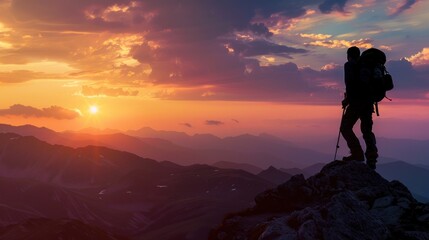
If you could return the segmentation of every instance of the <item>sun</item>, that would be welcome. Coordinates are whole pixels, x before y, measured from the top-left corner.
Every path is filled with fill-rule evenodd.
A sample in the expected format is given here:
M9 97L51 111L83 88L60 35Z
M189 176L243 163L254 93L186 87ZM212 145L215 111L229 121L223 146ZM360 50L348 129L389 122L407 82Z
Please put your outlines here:
M92 114L97 114L99 110L98 107L99 106L93 105L89 107L89 112Z

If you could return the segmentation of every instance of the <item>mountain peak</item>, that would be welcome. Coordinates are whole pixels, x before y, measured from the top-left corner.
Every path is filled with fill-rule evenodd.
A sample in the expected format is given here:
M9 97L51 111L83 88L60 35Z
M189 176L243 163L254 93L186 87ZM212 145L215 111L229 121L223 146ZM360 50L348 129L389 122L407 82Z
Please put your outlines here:
M270 239L274 238L283 239L412 239L427 239L429 235L429 227L427 223L429 219L429 206L416 201L406 187L398 181L388 181L362 163L354 162L335 161L324 166L320 172L306 180L303 175L296 175L286 182L274 189L268 190L256 196L255 200L256 204L253 208L230 216L224 220L222 226L212 232L209 239Z
M278 169L273 166L271 166L265 170L261 171L257 176L258 176L266 180L275 184L279 184L284 182L288 180L292 177L291 175Z

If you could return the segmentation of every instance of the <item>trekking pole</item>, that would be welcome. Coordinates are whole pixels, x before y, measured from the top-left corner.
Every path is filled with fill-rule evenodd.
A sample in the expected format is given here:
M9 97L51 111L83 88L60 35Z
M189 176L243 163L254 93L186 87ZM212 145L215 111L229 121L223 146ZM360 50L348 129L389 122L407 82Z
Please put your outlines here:
M344 107L342 113L341 121L338 135L337 140L335 153L334 158L334 162L336 159L337 154L339 147L340 149L339 143L340 139L341 127L343 120L346 109L346 107Z

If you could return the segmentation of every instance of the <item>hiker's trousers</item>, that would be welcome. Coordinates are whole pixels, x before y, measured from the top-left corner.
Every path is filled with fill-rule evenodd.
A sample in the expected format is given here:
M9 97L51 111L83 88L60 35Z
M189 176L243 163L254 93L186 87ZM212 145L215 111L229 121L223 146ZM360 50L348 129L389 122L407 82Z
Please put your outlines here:
M352 154L358 154L363 152L361 145L358 139L353 131L353 127L360 118L360 127L366 146L365 156L377 154L376 139L374 134L372 130L373 125L372 114L374 111L373 103L369 104L350 104L347 108L343 117L341 124L340 130L349 147Z

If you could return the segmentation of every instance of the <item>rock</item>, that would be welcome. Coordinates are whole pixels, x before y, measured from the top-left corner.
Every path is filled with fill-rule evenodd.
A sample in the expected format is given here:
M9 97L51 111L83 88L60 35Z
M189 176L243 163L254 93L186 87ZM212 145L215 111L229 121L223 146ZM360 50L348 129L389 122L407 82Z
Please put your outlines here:
M298 239L306 240L319 239L320 239L320 230L319 230L316 222L314 221L316 220L307 220L301 225L298 231Z
M256 205L256 209L260 211L285 211L293 209L298 207L303 206L307 203L312 199L313 192L311 187L305 179L303 175L299 174L291 177L290 180L285 183L280 185L275 189L269 190L262 193L256 196L255 201Z
M392 196L387 196L380 198L376 199L374 203L372 208L383 208L387 207L393 203L394 199L394 197Z
M372 209L370 212L375 216L381 219L382 219L385 224L392 225L399 224L401 216L403 215L405 211L401 207L397 206L388 206L384 208L380 208Z
M429 227L429 206L416 201L406 187L398 181L388 181L362 163L354 162L335 161L328 164L317 174L307 179L300 175L293 176L289 181L263 193L259 194L255 199L256 206L242 214L240 220L234 226L228 225L228 219L224 220L223 225L212 232L225 233L225 239L327 239L334 240L349 239L353 240L368 239L381 240L386 239L428 239ZM209 240L220 239L211 236ZM272 217L268 217L271 213Z
M419 221L424 222L429 222L429 213L424 215L423 215L419 217L418 218Z
M400 198L397 203L397 205L405 209L408 209L410 207L410 203L411 203L409 199L405 198Z
M412 239L425 240L429 240L429 234L428 232L414 231L407 231L403 234L405 240L406 239Z
M359 201L359 199L351 192L345 192L334 196L331 202L327 204L326 211L326 226L324 229L323 239L385 239L390 235L389 229L386 227L380 219L374 216L367 210L366 205ZM371 236L370 238L366 237Z
M261 235L260 233L259 239L263 240L264 239L275 239L275 237L281 236L281 239L288 240L293 240L297 239L297 235L296 231L283 223L282 218L280 218L272 221L272 223L268 225L266 223L265 228Z

